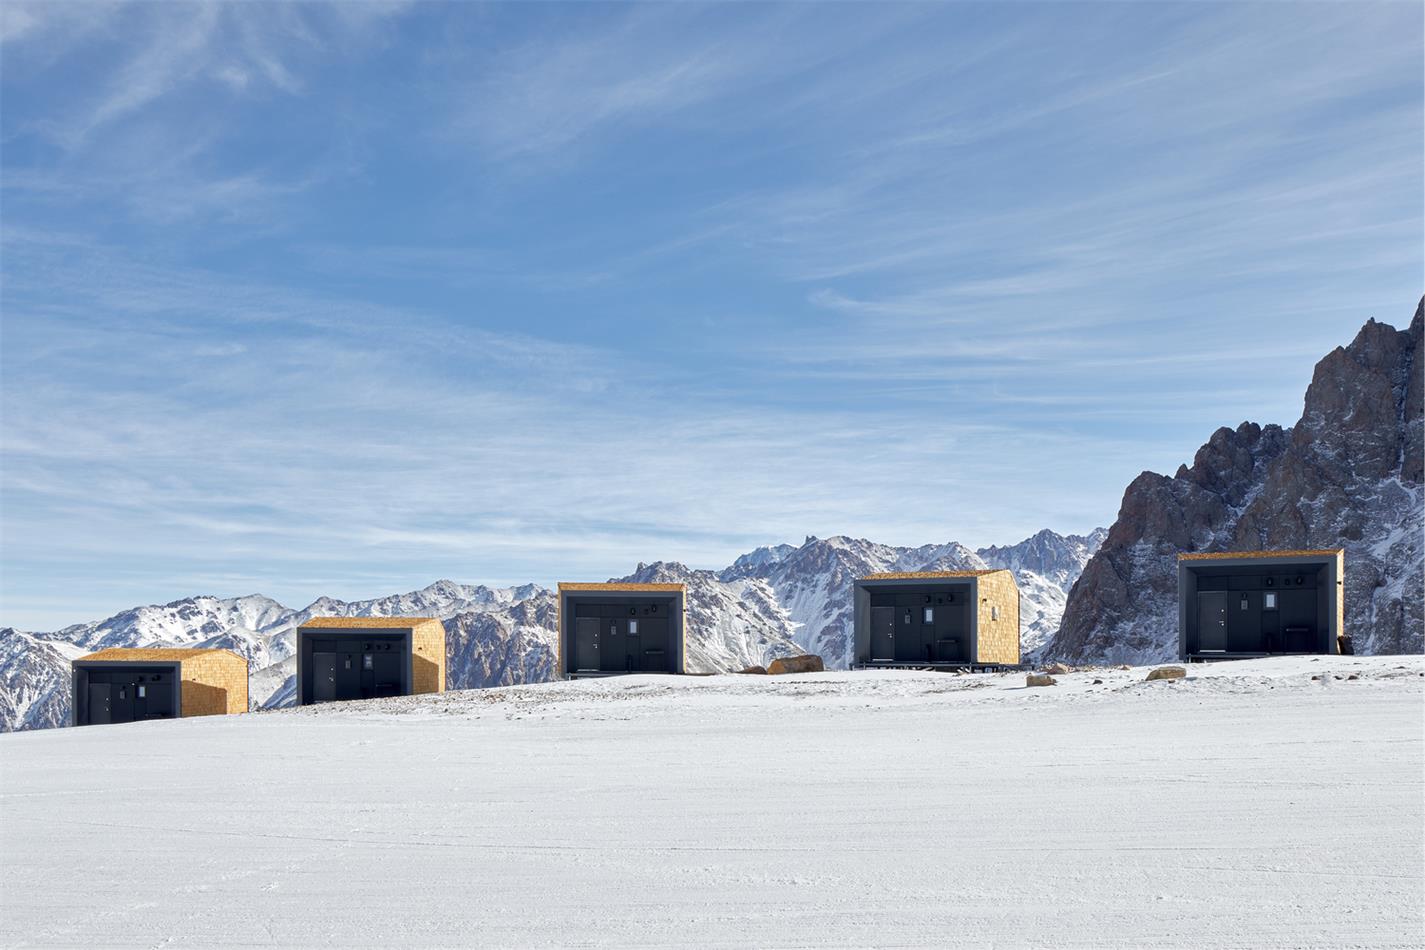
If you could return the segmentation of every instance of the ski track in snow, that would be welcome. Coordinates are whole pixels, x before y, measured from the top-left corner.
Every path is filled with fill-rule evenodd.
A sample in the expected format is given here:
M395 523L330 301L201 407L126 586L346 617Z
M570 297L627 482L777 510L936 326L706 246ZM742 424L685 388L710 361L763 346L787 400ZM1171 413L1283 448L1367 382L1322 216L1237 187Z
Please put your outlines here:
M7 946L722 946L1417 947L1422 944L1422 766L1425 657L1294 657L1191 667L1187 681L1144 683L1145 669L1073 672L1052 688L1024 689L1022 674L969 675L864 670L790 677L636 677L533 685L214 718L0 735L0 942Z

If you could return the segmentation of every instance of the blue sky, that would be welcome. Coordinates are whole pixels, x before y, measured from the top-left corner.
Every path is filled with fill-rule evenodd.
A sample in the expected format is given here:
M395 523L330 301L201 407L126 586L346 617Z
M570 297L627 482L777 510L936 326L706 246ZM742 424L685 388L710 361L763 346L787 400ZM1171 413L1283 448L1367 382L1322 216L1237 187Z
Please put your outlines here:
M1011 543L1043 527L1079 532L1113 521L1126 484L1144 468L1171 474L1221 424L1295 421L1313 363L1371 317L1404 326L1422 290L1422 14L1420 4L573 5L94 5L9 2L0 7L0 215L3 579L0 623L42 630L184 595L263 592L291 604L412 589L439 577L485 583L601 579L658 558L715 568L754 546L846 532L890 543Z

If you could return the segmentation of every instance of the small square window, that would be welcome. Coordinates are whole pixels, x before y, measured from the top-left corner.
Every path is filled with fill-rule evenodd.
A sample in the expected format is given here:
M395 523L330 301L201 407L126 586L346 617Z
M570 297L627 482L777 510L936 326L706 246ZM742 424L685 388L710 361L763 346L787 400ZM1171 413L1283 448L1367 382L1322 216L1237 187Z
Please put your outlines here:
M923 622L926 624L934 624L934 610L930 607L925 607L923 613Z
M365 654L363 657L363 670L374 670L374 657L370 654Z
M1264 609L1272 610L1273 609L1277 609L1277 594L1274 592L1268 592L1264 594Z

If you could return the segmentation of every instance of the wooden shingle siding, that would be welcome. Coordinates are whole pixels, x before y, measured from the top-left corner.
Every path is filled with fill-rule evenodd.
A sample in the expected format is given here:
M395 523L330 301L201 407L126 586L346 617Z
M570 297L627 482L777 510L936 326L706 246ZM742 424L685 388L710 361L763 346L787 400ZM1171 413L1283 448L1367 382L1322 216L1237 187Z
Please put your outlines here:
M181 717L243 713L249 710L248 663L236 654L226 651L212 651L181 661Z
M1345 627L1344 618L1345 612L1344 608L1345 596L1344 549L1335 551L1335 566L1337 586L1335 594L1336 598L1336 629L1337 633L1336 652L1340 652L1340 637L1347 635L1349 631Z
M412 694L445 692L446 687L447 657L445 628L440 620L428 619L411 628L412 644Z
M977 636L977 654L975 661L981 663L1019 664L1020 660L1020 626L1019 593L1013 574L1008 569L978 573Z

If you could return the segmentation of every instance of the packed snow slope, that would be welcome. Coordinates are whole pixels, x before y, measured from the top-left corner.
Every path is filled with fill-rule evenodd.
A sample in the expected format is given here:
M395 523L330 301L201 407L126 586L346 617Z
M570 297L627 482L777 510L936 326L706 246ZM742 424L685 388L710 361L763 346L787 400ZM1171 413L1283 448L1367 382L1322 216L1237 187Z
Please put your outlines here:
M1070 673L1054 688L1024 689L1023 677L863 671L784 677L632 677L517 687L209 718L0 735L1 944L8 946L707 946L1420 947L1422 940L1422 657L1319 657L1194 666L1184 682L1144 682L1144 669Z
M1181 552L1345 548L1345 629L1360 654L1419 653L1425 650L1425 405L1425 302L1423 298L1406 330L1369 320L1349 345L1335 349L1318 363L1305 396L1302 417L1292 429L1246 422L1234 429L1220 428L1172 478L1145 471L1126 488L1118 518L1071 588L1059 631L1045 650L1047 657L1072 661L1151 662L1177 656L1177 555Z
M69 662L78 655L109 647L162 646L227 648L246 656L251 668L250 693L256 706L289 705L294 694L294 630L311 617L396 615L440 617L447 631L448 681L454 689L548 681L553 675L556 615L555 595L536 584L499 589L440 580L419 591L361 601L340 601L325 596L298 610L257 594L236 598L190 597L164 605L136 607L106 619L40 634L0 628L0 732L65 725L69 712ZM850 647L853 579L874 571L1004 568L1014 571L1022 590L1023 644L1028 653L1056 630L1070 587L1104 535L1104 528L1085 536L1064 536L1045 530L1017 544L972 551L956 543L908 548L843 537L809 538L802 544L758 548L721 571L695 570L669 561L640 566L624 580L681 582L688 585L688 669L703 672L729 671L807 651L821 653L831 666L846 666Z

